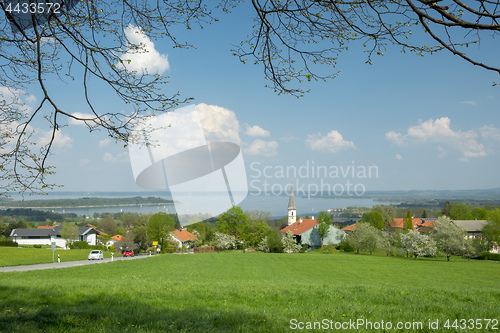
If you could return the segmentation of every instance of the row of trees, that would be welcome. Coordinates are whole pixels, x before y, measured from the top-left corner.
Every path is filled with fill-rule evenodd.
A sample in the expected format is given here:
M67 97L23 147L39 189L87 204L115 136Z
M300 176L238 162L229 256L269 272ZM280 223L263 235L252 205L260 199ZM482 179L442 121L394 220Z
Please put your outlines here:
M387 231L383 232L369 223L359 221L357 225L355 231L351 232L340 246L344 250L366 251L371 253L377 249L385 249L388 256L392 254L403 253L408 256L413 255L415 259L420 256L435 256L438 251L446 256L449 262L451 255L461 255L470 258L475 256L482 252L487 250L491 242L468 238L465 231L453 223L449 217L442 216L437 219L431 232L425 234L413 229L409 230L401 230Z

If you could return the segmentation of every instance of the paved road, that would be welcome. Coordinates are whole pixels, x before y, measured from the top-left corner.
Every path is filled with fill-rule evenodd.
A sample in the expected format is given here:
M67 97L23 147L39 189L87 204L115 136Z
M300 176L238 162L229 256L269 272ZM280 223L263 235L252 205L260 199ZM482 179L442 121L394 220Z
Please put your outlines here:
M111 261L111 258L107 258L103 260L89 260L71 261L63 262L57 263L59 262L45 264L27 265L22 266L18 266L0 267L0 272L26 271L46 269L55 268L61 268L79 266L94 264L106 263ZM113 261L130 260L145 258L149 258L149 255L141 255L143 256L125 257L115 257Z

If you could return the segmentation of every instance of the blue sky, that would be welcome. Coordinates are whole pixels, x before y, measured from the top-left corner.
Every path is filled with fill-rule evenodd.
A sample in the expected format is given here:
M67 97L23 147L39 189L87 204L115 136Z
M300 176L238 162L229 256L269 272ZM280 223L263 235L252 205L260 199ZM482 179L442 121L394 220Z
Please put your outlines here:
M151 58L143 63L170 77L169 82L164 88L168 92L180 92L182 96L195 98L192 104L207 104L221 117L221 130L237 131L236 141L241 145L249 182L256 179L250 191L262 186L264 167L271 184L289 184L291 175L278 173L282 169L324 167L330 172L355 168L356 174L341 175L337 177L299 176L301 182L344 186L347 182L367 191L378 190L474 189L500 187L497 171L500 160L500 87L492 87L493 81L499 81L498 75L473 66L445 52L422 57L407 53L403 55L397 47L389 47L384 56L375 57L372 65L365 64L366 56L359 45L351 45L348 52L341 55L337 69L342 71L337 78L328 82L304 83L303 88L312 90L302 98L277 94L265 87L263 68L258 65L241 63L229 50L250 34L252 22L243 8L229 15L223 15L220 22L201 29L178 30L179 36L198 47L190 50L174 49L169 40L153 40L150 47L157 51L151 56L162 60L156 63ZM143 191L135 182L130 164L128 148L109 139L104 132L89 133L84 126L70 123L62 130L49 162L56 166L56 175L51 179L68 191ZM84 112L81 85L70 83L63 84L53 81L51 86L59 91L58 102L74 112ZM116 107L114 98L96 81L93 94L102 113ZM500 43L490 45L482 43L479 55L494 61L500 53ZM370 167L377 172L365 177L357 173ZM431 44L425 35L414 34L424 43ZM33 127L44 127L43 121ZM29 92L38 98L37 91Z

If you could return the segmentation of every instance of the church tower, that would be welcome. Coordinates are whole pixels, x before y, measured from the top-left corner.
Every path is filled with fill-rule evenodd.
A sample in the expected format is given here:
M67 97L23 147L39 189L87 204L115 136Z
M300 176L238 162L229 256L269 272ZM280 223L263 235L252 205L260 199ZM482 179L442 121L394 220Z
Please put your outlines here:
M290 194L289 202L288 207L288 225L290 225L296 222L296 208L294 194L293 184L293 180L292 179Z

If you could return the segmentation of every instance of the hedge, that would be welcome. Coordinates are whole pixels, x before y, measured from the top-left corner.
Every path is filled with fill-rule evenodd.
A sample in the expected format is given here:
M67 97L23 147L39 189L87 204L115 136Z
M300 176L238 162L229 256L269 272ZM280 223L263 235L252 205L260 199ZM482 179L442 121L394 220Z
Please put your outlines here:
M11 240L7 240L5 241L0 241L0 246L7 247L18 247L18 243Z
M194 253L200 253L211 252L216 251L216 247L214 246L203 246L205 247L200 247L194 248Z
M500 254L496 253L484 252L479 256L479 259L487 260L500 261Z

